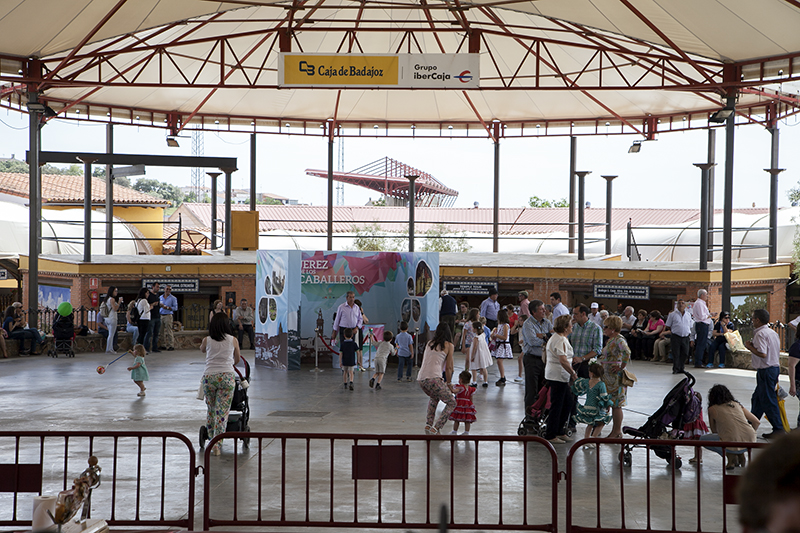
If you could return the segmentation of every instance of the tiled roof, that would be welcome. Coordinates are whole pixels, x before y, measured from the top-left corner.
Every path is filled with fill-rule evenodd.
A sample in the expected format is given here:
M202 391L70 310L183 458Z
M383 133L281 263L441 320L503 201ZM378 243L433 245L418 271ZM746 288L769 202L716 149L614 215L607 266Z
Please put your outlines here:
M261 232L280 230L296 232L323 233L327 231L327 206L289 205L258 205ZM499 210L500 233L506 235L521 235L568 231L568 208L504 208ZM485 208L432 208L416 207L415 212L415 228L422 234L435 224L443 224L458 232L492 233L492 210ZM391 232L407 231L408 209L403 207L338 206L333 208L333 232L338 233L350 232L353 228L375 223L383 230ZM630 219L634 227L679 225L699 219L699 209L663 209L619 208L612 211L612 230L624 229ZM210 204L185 203L169 218L177 220L178 212L184 212L183 226L188 228L191 220L197 220L194 228L206 231L210 228L211 214ZM585 210L586 224L605 224L605 208L590 208ZM748 214L763 214L769 211L765 208L746 208L733 211ZM217 219L224 219L224 205L218 205ZM248 205L237 204L232 206L232 210L250 210ZM587 226L586 231L604 231L604 226Z
M42 174L42 204L50 203L83 205L84 197L84 189L83 176L67 175L56 175ZM146 194L123 186L114 185L114 201L116 206L135 205L170 206L170 201ZM0 172L0 193L12 195L25 198L29 198L29 175L22 173L10 173ZM104 204L106 191L105 179L99 178L92 178L92 204Z

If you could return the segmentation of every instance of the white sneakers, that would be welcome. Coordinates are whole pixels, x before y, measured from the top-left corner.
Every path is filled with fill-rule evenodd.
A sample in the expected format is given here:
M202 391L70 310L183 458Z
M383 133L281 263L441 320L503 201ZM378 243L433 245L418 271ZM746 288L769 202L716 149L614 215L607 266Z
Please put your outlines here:
M522 376L519 376L514 379L515 382L522 382L524 380Z
M137 396L142 397L146 396L146 392L144 391L140 391L137 395Z

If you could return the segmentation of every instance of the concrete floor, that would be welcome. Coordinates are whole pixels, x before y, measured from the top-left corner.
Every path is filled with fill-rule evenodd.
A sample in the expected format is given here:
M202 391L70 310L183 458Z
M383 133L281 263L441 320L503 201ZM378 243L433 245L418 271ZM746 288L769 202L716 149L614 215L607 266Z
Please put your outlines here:
M437 515L439 502L450 504L450 488L454 487L453 520L462 524L472 523L477 513L480 523L498 523L513 524L550 522L549 454L539 445L485 443L446 439L429 445L425 439L404 441L409 448L409 480L382 482L380 503L371 499L377 492L377 481L351 482L349 459L353 440L332 444L315 440L287 445L286 501L281 502L281 448L272 439L252 440L249 450L236 454L232 441L225 441L223 455L209 466L214 519L230 519L233 512L234 482L241 487L236 494L238 519L266 519L281 519L275 509L284 508L286 520L302 520L308 500L311 519L372 522L379 508L384 522L421 523ZM123 358L98 376L96 367L113 359L103 354L78 354L74 359L39 357L0 360L0 388L6 408L0 411L0 431L173 431L186 435L198 450L197 433L205 418L205 404L194 397L205 363L200 351L177 351L148 355L147 362L151 377L146 397L140 398L125 368L133 359ZM393 364L380 392L368 388L369 372L357 373L354 392L342 390L339 370L277 372L254 366L250 390L250 431L311 434L329 433L421 436L424 428L427 398L415 383L397 383ZM722 463L719 457L707 451L702 468L687 464L693 450L681 447L684 465L674 478L665 462L639 449L633 450L633 465L620 470L617 459L619 447L604 446L598 451L577 450L573 463L573 523L591 527L596 525L596 476L601 477L601 519L604 527L620 527L623 500L627 528L646 528L648 496L653 529L671 529L672 507L676 508L676 529L697 530L696 517L700 507L702 531L722 531ZM117 501L156 515L163 499L166 518L187 514L181 504L189 480L178 469L181 446L169 447L166 465L148 463L147 453L160 453L160 445L144 449L142 462L129 458L115 465L101 462L106 476L117 475ZM506 387L495 387L497 366L491 368L489 389L480 388L475 397L478 418L470 434L477 436L515 436L521 418L524 387L510 380ZM679 377L671 374L671 366L636 361L632 367L640 381L629 392L624 424L638 427L655 411ZM746 407L755 384L754 372L734 369L697 370L695 389L704 395L713 383L725 383ZM49 448L45 461L45 491L60 490L57 479L63 471L63 444ZM70 443L69 479L83 469L79 443ZM203 476L197 476L196 528L202 527ZM145 480L138 500L123 493L125 485L134 486L138 468ZM14 441L0 438L0 464L13 460ZM559 482L559 530L565 530L565 481ZM556 446L559 471L565 471L569 445ZM798 400L790 397L785 406L793 426L798 415ZM0 493L0 520L8 520L8 496ZM176 482L161 493L159 482L162 470ZM97 495L92 515L101 518L106 510ZM93 447L99 457L109 446L98 439ZM506 365L508 377L516 377L516 362ZM735 522L735 507L728 506L727 520ZM18 513L29 512L29 503L21 502ZM426 486L426 472L434 472L432 483ZM457 354L456 369L463 366L463 355ZM317 460L305 464L306 450ZM263 479L257 480L258 464L263 467ZM31 450L28 455L38 456L37 441ZM673 482L676 488L675 505L671 505ZM727 523L728 531L737 531L735 524ZM770 430L765 419L760 433ZM252 351L243 352L252 362ZM698 490L703 504L697 505Z

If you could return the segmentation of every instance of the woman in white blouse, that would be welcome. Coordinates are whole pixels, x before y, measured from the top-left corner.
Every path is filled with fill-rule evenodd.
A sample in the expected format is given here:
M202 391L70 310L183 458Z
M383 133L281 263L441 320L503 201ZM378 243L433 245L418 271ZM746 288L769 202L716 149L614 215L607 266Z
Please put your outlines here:
M551 407L548 416L545 439L554 444L562 444L568 440L573 440L563 433L570 414L572 405L572 395L569 383L578 376L572 367L573 349L569 341L568 337L572 330L571 315L563 315L557 318L553 328L555 333L546 344L546 363L544 377L549 387Z

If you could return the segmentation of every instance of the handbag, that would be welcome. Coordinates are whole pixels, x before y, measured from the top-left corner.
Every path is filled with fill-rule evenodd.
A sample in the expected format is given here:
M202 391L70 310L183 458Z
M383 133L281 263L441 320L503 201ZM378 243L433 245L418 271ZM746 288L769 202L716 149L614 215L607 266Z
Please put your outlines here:
M626 368L622 370L621 377L621 385L628 387L632 387L638 380L635 374Z

